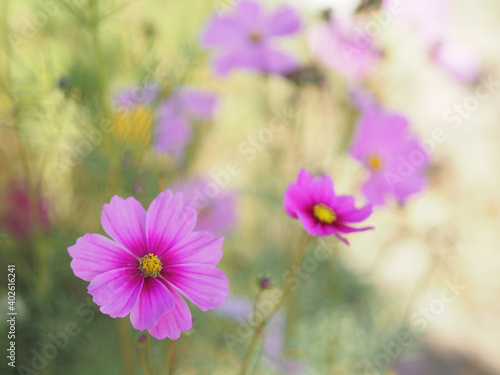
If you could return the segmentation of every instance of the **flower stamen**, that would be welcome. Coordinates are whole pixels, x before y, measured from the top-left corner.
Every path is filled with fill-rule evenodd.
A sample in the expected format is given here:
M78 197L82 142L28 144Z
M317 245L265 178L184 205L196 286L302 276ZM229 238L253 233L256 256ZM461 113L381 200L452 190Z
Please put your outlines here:
M314 205L313 212L314 216L322 223L331 224L337 219L337 216L333 210L329 207L322 203L321 203Z
M380 169L381 169L382 165L383 165L382 161L380 157L376 155L370 155L372 156L368 157L368 164L372 170L376 171Z
M261 41L262 37L262 36L259 32L253 31L255 32L251 32L249 36L250 40L254 43L259 43Z
M144 276L150 276L157 277L162 269L163 266L162 263L158 257L152 253L149 253L140 259L140 269Z

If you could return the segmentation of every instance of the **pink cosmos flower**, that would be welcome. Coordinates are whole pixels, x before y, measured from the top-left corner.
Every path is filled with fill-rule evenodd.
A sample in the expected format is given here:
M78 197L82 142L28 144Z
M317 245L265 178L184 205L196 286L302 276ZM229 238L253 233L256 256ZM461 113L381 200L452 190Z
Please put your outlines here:
M447 42L436 45L431 51L431 55L435 63L442 69L459 82L466 84L473 82L479 75L481 70L481 61L476 51L468 45L451 42Z
M186 201L192 203L198 212L195 230L209 231L218 235L226 235L230 233L234 230L237 220L237 196L235 191L230 190L222 191L218 184L212 181L208 177L200 176L175 182L172 186L172 190L176 192L182 192Z
M426 186L425 169L428 164L428 156L422 148L416 136L410 133L407 119L399 115L389 113L379 106L371 106L363 113L357 124L357 132L350 151L351 155L362 163L370 172L370 176L363 186L362 191L369 201L375 205L383 205L389 196L395 196L401 203L410 195L420 191Z
M288 6L282 6L270 15L265 14L259 2L248 0L238 1L234 9L226 14L220 15L216 14L210 19L206 28L201 36L201 44L207 48L213 48L217 51L213 62L216 74L224 75L236 68L265 73L286 74L298 68L298 62L291 56L284 52L276 46L276 40L282 37L294 34L300 30L301 22L299 14L292 8Z
M109 204L104 205L101 220L104 229L111 239L98 234L87 234L77 240L76 244L67 249L72 258L71 266L76 276L90 283L87 290L102 312L114 318L129 316L134 329L150 331L151 335L159 339L167 337L174 340L180 337L180 333L192 329L192 318L188 306L181 295L205 311L223 305L229 293L228 280L223 272L216 267L221 258L223 238L216 238L212 233L193 231L196 221L196 210L190 205L183 202L182 193L174 195L169 189L158 195L147 211L133 198L123 199L115 195Z
M190 121L197 120L209 120L214 116L218 103L217 96L212 93L189 87L182 87L175 92L160 104L157 110L157 118L155 132L154 149L156 152L169 154L173 156L180 157L184 155L185 149L192 136L192 129Z
M341 240L347 244L350 244L341 234L368 230L374 227L354 228L347 224L360 222L368 218L372 212L372 206L368 205L359 209L355 207L353 196L338 196L335 194L333 182L330 176L317 176L313 178L312 174L303 168L298 175L297 181L290 184L284 195L284 207L289 216L301 221L306 231L311 235L326 236L334 234Z
M381 57L381 52L376 47L371 37L367 34L362 32L351 19L333 19L328 22L322 22L312 27L309 32L308 37L309 47L314 58L324 65L339 72L349 78L355 80L362 80L371 74L378 64Z

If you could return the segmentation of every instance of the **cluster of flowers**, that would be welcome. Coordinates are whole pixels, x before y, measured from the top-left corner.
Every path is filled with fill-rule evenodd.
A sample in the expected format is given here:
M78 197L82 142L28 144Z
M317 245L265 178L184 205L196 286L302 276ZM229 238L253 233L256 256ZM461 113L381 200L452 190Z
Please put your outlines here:
M103 209L101 220L104 229L111 239L97 234L87 234L68 249L73 260L71 265L75 275L89 282L88 290L103 313L116 317L130 316L132 324L138 330L148 330L154 337L175 339L192 327L191 314L183 296L204 311L223 305L229 293L228 280L223 272L216 267L222 256L223 238L215 235L230 231L234 222L234 195L219 196L203 208L195 207L193 191L207 183L202 177L178 183L173 187L175 194L169 190L161 192L146 211L135 198L122 199L116 196ZM368 176L361 190L370 204L358 209L352 196L335 194L333 179L327 175L315 177L305 169L300 170L297 178L284 193L283 207L290 217L300 220L306 232L314 236L334 235L347 244L346 234L373 229L369 227L356 228L351 225L366 220L372 213L372 205L384 205L392 199L403 202L411 195L422 190L426 183L425 173L429 160L405 117L384 108L369 95L362 94L352 100L361 114L356 126L356 132L349 154L364 166ZM211 16L201 35L200 44L214 51L213 65L216 75L225 75L236 69L287 76L302 68L299 60L280 46L279 41L302 30L302 20L293 8L284 5L268 15L257 1L242 0L231 11ZM145 87L129 87L117 93L114 99L118 135L124 138L131 137L158 152L181 158L192 136L192 120L210 120L214 115L218 100L214 94L190 87L180 87L163 100L157 85ZM320 63L358 81L367 77L383 56L382 50L375 47L371 39L361 48L357 47L354 33L356 21L332 19L312 27L309 36L312 55ZM434 55L443 54L441 45L433 44ZM345 51L354 48L358 51L346 58Z

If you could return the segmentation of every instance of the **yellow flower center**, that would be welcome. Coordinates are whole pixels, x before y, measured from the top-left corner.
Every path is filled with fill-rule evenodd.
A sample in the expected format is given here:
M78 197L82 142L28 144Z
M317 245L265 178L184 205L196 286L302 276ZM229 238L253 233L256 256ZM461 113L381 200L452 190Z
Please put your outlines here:
M333 210L329 207L324 204L320 203L314 206L313 211L314 216L321 222L323 223L332 224L337 218L337 216Z
M383 163L382 162L381 158L376 155L373 155L368 158L368 163L371 168L372 169L376 171L380 169L381 168Z
M140 269L144 276L151 276L155 277L158 276L163 266L161 262L157 256L151 253L147 255L146 255L140 259Z
M136 108L115 113L113 120L114 124L114 130L117 140L138 144L147 147L151 146L151 135L153 123L153 116L151 110L144 106L138 106Z
M260 33L258 32L251 32L249 37L252 42L257 43L261 41L262 37Z

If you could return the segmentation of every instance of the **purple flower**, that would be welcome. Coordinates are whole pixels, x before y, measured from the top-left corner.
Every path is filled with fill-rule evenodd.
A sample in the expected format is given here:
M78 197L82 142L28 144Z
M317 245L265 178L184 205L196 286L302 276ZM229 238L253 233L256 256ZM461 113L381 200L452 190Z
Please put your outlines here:
M348 19L333 19L329 22L322 22L312 27L308 35L309 47L314 58L324 65L330 68L338 71L347 77L354 80L362 80L371 74L378 64L381 57L381 53L375 46L373 41L369 35L360 31L352 20Z
M368 91L358 86L352 85L348 87L348 95L352 104L359 112L363 112L372 108L378 108L379 104L371 92Z
M330 176L317 176L313 178L312 174L304 169L302 169L299 174L296 182L290 184L284 195L284 208L290 217L301 220L305 230L311 235L326 236L334 234L345 243L350 244L341 234L369 230L373 227L357 228L352 227L348 224L360 222L368 218L372 212L372 206L368 205L360 209L355 208L354 199L352 196L336 196L334 189L333 182Z
M370 172L370 176L363 186L362 191L369 201L375 205L383 205L389 196L395 196L401 203L410 195L420 191L426 186L425 169L428 164L428 159L427 155L420 145L417 138L409 132L407 119L399 115L388 113L378 106L373 106L364 112L358 122L356 135L351 150L351 155L362 163Z
M206 177L195 177L190 179L175 182L172 187L172 190L182 192L186 200L194 205L198 212L198 218L196 226L196 230L203 230L212 232L221 235L226 235L230 233L234 230L237 220L237 194L233 191L221 191L218 185Z
M160 90L158 84L154 83L149 83L140 86L136 85L131 85L127 87L122 88L114 93L113 98L113 105L115 108L124 110L126 109L130 110L140 105L150 105L154 103L159 96Z
M442 69L459 82L467 84L472 82L479 76L481 68L481 61L476 51L468 45L458 43L446 42L434 47L431 52L431 55L435 63Z
M169 154L173 156L180 157L184 155L185 149L192 136L192 128L190 122L194 120L209 120L214 116L218 101L216 95L212 93L188 87L182 87L165 100L160 103L157 112L157 116L155 132L154 149L156 152Z
M87 290L102 312L114 318L129 316L135 329L148 331L159 340L168 337L174 340L180 337L180 333L192 329L192 320L189 308L181 295L205 311L223 305L229 293L227 279L224 272L215 267L221 259L223 238L216 238L212 233L193 231L196 221L196 210L190 205L183 202L182 194L173 194L169 189L158 195L147 211L133 198L123 199L115 195L109 204L104 205L101 218L102 226L111 239L98 234L87 234L77 240L76 244L67 249L72 258L71 266L76 276L90 283Z
M270 15L266 14L259 3L255 1L244 0L238 2L236 6L230 13L222 15L213 15L201 37L201 44L207 48L215 48L216 54L213 62L215 71L219 75L224 75L236 68L265 73L286 74L296 69L299 65L294 58L277 47L276 41L281 37L297 33L301 27L301 21L297 12L289 6L282 6Z

